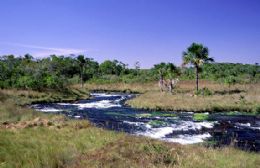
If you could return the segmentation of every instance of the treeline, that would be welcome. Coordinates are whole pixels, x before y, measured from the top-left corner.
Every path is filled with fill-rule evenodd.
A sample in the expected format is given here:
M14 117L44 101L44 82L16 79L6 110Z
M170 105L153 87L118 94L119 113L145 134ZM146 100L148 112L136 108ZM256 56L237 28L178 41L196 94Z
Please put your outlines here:
M234 83L245 83L256 82L260 81L260 67L257 63L254 65L250 64L232 63L205 63L200 70L201 71L200 76L201 79L205 79L217 81L222 82L227 82L227 80L233 80ZM194 71L193 68L187 68L184 72L183 76L182 74L183 79L194 79L195 77Z
M28 54L21 57L16 57L12 55L0 56L0 88L16 88L40 90L47 89L59 89L61 90L72 84L88 82L102 83L123 82L128 83L156 81L161 75L165 78L173 78L178 77L181 79L194 79L195 75L192 67L186 68L178 67L171 63L162 63L154 65L154 67L150 69L140 69L140 65L136 63L135 68L128 68L128 65L116 60L107 60L100 64L94 60L83 56L84 55L74 56L60 56L52 55L46 58L38 59L33 58L34 57ZM213 64L204 64L200 71L200 78L213 80L224 81L231 78L238 82L255 82L260 81L260 69L258 64L254 65L250 65L223 63L215 63Z

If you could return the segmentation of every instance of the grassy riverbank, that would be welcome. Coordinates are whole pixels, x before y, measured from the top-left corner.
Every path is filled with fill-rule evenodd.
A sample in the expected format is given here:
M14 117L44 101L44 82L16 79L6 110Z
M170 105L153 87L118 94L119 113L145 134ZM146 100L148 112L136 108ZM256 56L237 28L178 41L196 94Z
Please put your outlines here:
M28 168L41 167L119 167L207 167L257 167L260 163L260 155L256 153L252 153L238 150L231 147L223 148L219 149L207 148L200 145L190 145L186 146L154 140L148 138L129 136L123 133L109 131L92 126L88 121L67 119L66 117L61 115L47 114L40 113L22 106L17 105L16 98L17 95L25 102L29 103L28 98L23 96L19 96L23 91L2 91L1 91L0 98L0 168L13 167L24 167ZM16 93L16 97L7 93ZM34 94L47 94L39 92Z
M85 99L89 98L89 93L88 91L84 89L74 88L73 87L66 90L63 92L59 92L51 90L46 90L43 92L28 90L24 90L10 89L0 90L0 124L4 122L9 122L9 121L13 122L18 121L30 119L40 114L30 109L23 107L34 103L40 103L68 101L74 101L80 99Z
M73 101L81 99L86 99L90 97L89 94L88 90L78 87L72 87L65 89L62 91L48 90L38 91L28 90L12 89L8 89L0 90L0 94L2 94L11 99L14 100L17 105L24 105L36 103L42 103L66 101Z
M200 81L200 88L208 88L209 92L205 95L194 95L194 81L181 81L178 85L173 94L168 93L160 91L156 82L152 83L140 84L125 84L121 83L113 84L105 84L101 85L93 84L87 84L86 87L91 90L119 91L137 92L142 94L131 100L127 102L131 107L155 110L189 111L202 112L206 111L209 112L220 111L224 112L233 111L238 111L254 113L260 114L260 83L252 84L239 84L229 87L225 85L209 81Z
M108 131L93 127L86 121L67 121L61 118L59 120L52 118L53 126L31 126L27 128L19 129L0 129L0 136L1 140L0 145L0 167L24 167L28 168L39 167L93 167L137 167L207 167L228 167L232 168L241 167L245 167L256 168L260 163L260 158L259 154L246 152L231 148L214 149L201 146L185 146L176 144L157 141L146 138L125 136L125 134Z

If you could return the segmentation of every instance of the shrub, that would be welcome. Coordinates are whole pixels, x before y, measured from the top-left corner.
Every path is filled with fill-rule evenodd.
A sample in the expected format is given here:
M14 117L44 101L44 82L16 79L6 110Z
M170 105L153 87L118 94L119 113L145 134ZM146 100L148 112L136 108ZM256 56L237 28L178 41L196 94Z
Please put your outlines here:
M212 91L210 91L207 87L203 87L205 88L200 89L194 93L196 94L194 95L210 96L213 95Z
M256 105L254 109L255 114L260 115L260 105Z

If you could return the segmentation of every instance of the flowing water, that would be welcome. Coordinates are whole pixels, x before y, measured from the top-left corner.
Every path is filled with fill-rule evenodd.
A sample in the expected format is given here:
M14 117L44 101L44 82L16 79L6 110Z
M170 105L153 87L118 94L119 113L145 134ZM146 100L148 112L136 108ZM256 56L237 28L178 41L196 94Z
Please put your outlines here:
M233 145L242 149L260 152L260 116L246 115L238 112L228 113L216 113L212 114L206 113L196 115L192 112L173 112L151 111L135 109L125 105L125 101L135 96L136 95L122 94L116 94L94 93L92 95L93 98L89 100L81 100L75 103L59 103L37 104L31 106L35 109L43 112L54 113L61 113L73 118L83 119L87 119L97 126L113 130L126 132L130 134L145 136L171 142L175 142L183 144L190 144L203 142L205 141L214 146Z

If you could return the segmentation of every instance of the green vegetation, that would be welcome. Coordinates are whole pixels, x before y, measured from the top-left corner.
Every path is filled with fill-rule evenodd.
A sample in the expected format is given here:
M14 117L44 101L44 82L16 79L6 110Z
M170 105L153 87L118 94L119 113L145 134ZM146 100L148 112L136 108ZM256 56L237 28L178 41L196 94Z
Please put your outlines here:
M152 112L150 113L144 113L138 114L135 116L140 117L145 117L143 118L148 117L176 117L177 115L173 113L169 113L157 112Z
M154 120L150 121L147 123L154 127L158 127L167 126L168 124L166 122L158 120Z
M107 144L120 138L122 135L92 127L90 125L87 121L64 121L61 127L47 127L39 126L37 127L33 126L26 128L22 129L18 129L14 132L8 129L0 129L0 167L24 167L28 168L33 167L63 167L72 165L77 157L82 154L96 150Z
M247 168L245 167L256 168L259 164L259 155L252 153L248 153L231 148L227 148L217 149L207 148L199 146L185 146L179 145L172 143L167 143L140 137L130 137L126 136L106 146L99 150L89 153L85 154L78 159L78 164L74 167L129 167L130 165L135 168L142 167L163 167L186 168L216 167L227 167L234 168L238 167Z
M195 95L210 96L213 94L212 91L210 91L207 87L203 87L205 88L200 89L195 92Z
M196 121L201 121L208 120L209 116L209 114L203 113L196 113L193 115L193 119Z
M128 114L124 114L117 112L106 112L105 114L109 115L113 115L120 116L132 117L132 115Z
M74 101L80 99L88 99L89 97L89 91L85 89L81 89L76 87L71 87L67 89L66 90L65 88L63 92L53 90L49 90L44 92L35 91L31 90L25 90L9 89L1 90L0 88L0 94L4 94L7 98L11 98L17 105L24 105L36 103L61 102L61 101L65 102Z
M16 57L13 55L8 55L0 56L0 88L5 89L15 88L20 89L30 89L40 91L44 91L49 89L53 89L57 91L64 91L69 86L77 84L81 84L81 88L84 83L97 84L112 84L120 82L125 84L146 83L157 81L160 77L160 75L167 79L178 77L182 80L198 79L198 78L216 81L221 83L226 84L230 87L235 84L253 83L260 81L260 69L258 64L252 65L247 64L217 63L210 64L206 62L212 61L212 59L208 57L208 52L207 48L199 44L193 43L183 55L184 64L191 64L195 67L178 67L171 63L164 63L164 62L154 65L154 67L150 69L140 69L140 63L136 64L134 69L128 68L128 65L116 60L107 60L100 64L92 59L88 58L83 55L75 56L76 55L66 56L62 56L52 55L46 58L36 59L32 56L28 54L22 57Z

